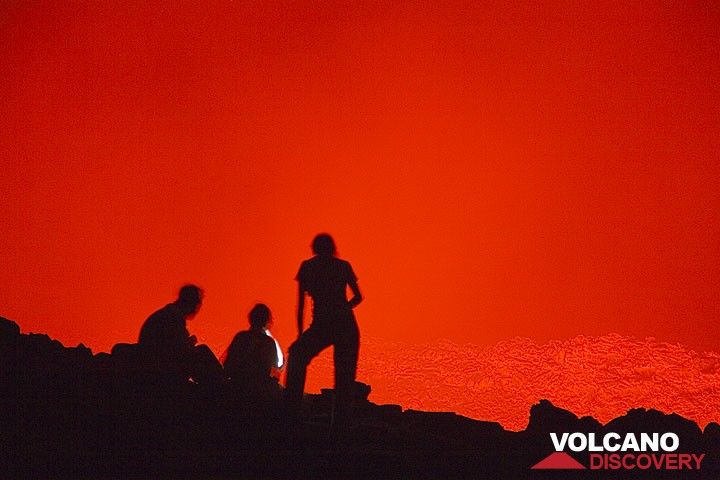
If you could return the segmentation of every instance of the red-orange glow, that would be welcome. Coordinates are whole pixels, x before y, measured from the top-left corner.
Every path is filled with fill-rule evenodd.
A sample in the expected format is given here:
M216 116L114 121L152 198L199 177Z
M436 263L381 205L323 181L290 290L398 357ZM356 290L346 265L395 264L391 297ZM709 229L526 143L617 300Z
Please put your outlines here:
M284 5L268 2L169 3L138 6L95 4L35 5L9 2L0 6L0 190L0 315L16 320L24 331L46 332L68 344L84 342L96 350L108 350L114 343L134 341L145 317L172 299L181 283L196 282L207 291L206 303L189 330L221 353L257 301L268 303L274 314L273 334L286 349L295 336L295 274L316 232L333 233L341 256L351 261L366 299L356 310L362 335L413 344L447 340L488 346L518 335L538 342L612 333L682 343L699 350L718 350L720 342L720 88L720 7L712 1L645 6L634 2L538 6L477 3L459 7L433 2L404 5Z
M701 428L720 419L720 391L716 387L720 382L720 353L696 352L679 345L660 342L652 338L636 339L612 334L599 337L581 336L539 344L526 338L516 337L485 347L469 344L458 344L445 340L420 344L398 343L376 338L366 339L362 349L359 376L374 387L370 399L377 403L397 403L401 398L404 408L454 412L477 419L500 422L506 429L523 430L528 425L530 408L542 398L579 416L591 416L603 423L626 414L631 408L654 408L666 413L675 413L698 423ZM321 374L331 371L332 357L324 354L316 362L317 375L311 377L316 387L332 381Z

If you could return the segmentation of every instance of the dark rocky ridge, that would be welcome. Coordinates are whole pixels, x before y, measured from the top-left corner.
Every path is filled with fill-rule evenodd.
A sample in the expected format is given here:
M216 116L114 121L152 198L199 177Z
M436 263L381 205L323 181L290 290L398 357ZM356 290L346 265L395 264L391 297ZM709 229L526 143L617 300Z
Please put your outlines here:
M451 413L405 410L396 405L376 405L366 400L359 402L355 423L331 431L329 394L307 396L308 417L299 425L289 425L279 405L257 405L226 386L206 387L195 384L168 384L150 372L132 370L113 354L94 354L82 345L69 349L46 335L22 334L16 324L0 317L0 478L97 477L333 478L619 478L622 471L531 471L530 467L554 451L548 432L676 432L681 438L680 451L706 454L701 472L628 471L625 478L720 478L720 425L711 422L702 432L694 422L653 410L635 409L603 426L591 417L578 417L543 400L531 408L529 427L521 432L505 431L498 423L477 421ZM571 454L587 466L587 454Z

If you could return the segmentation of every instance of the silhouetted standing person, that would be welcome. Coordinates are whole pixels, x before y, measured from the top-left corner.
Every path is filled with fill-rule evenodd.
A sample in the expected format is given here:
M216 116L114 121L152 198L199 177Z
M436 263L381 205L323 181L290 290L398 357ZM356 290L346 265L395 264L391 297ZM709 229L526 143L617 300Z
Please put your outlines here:
M352 395L355 382L359 348L359 331L353 310L362 300L356 276L349 262L337 258L334 240L327 234L318 234L312 243L313 257L302 262L296 278L298 282L298 302L297 313L298 339L290 346L287 371L286 394L292 411L297 413L301 404L306 376L306 369L311 360L327 347L334 346L335 390L339 408L346 406ZM303 322L306 293L313 299L312 322L308 330L303 331ZM353 298L347 300L347 286L353 292Z
M281 354L275 340L269 335L268 330L271 320L271 311L265 304L256 304L250 312L249 317L250 329L236 334L227 350L223 363L226 375L233 384L239 386L247 393L262 397L272 396L279 393L279 386L276 379L272 377L273 369L282 368Z
M189 377L200 382L219 382L222 378L222 368L212 351L205 345L196 345L197 341L196 337L189 334L186 324L187 320L195 316L202 305L203 291L197 285L185 285L180 289L177 300L156 311L146 319L141 329L138 343L147 361L166 373L177 376L181 380L186 381Z

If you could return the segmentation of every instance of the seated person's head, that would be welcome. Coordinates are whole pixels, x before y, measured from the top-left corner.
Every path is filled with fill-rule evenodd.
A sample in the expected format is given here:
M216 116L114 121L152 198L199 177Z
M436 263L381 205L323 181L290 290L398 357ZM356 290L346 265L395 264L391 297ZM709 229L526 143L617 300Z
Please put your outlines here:
M195 315L199 310L202 304L204 293L200 287L190 284L182 286L179 292L178 299L176 302L182 311L189 316Z
M269 308L267 305L259 303L254 306L251 310L249 314L249 322L252 329L264 329L269 328L271 320L271 313Z

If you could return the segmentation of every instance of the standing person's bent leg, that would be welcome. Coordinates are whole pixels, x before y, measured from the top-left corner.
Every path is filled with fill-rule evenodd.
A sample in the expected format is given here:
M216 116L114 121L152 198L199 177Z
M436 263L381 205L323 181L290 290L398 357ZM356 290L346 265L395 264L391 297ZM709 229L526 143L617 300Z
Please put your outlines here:
M359 351L359 330L352 311L349 317L337 325L334 348L335 380L335 390L338 410L338 414L342 416L347 412L347 408L352 399L355 385Z
M286 389L285 393L290 409L295 413L299 412L305 385L307 367L312 359L331 344L330 336L325 332L312 326L307 330L289 347L289 354L287 366L286 383Z

